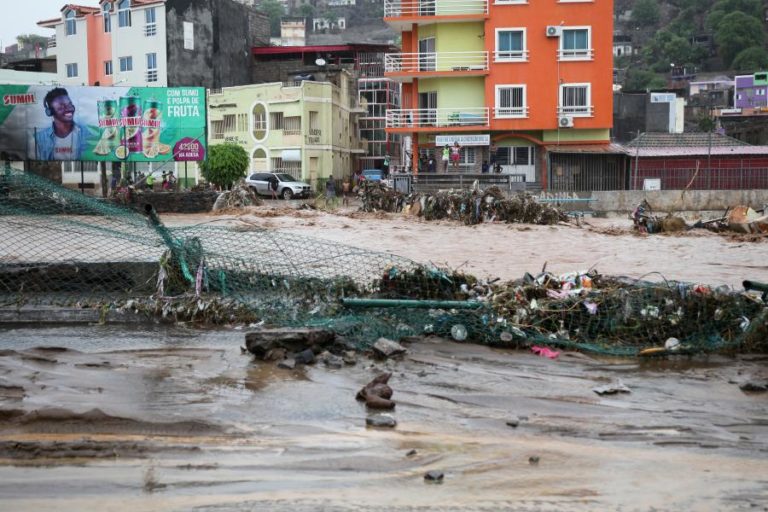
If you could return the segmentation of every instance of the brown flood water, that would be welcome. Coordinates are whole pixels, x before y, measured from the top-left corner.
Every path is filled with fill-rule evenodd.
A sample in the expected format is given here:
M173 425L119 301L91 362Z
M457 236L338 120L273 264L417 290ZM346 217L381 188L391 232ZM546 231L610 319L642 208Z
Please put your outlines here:
M356 212L354 208L341 209L335 214L318 211L298 210L282 201L267 202L265 206L254 208L241 215L163 215L163 220L169 227L202 223L213 225L241 225L247 223L253 226L320 238L371 250L392 253L421 262L430 262L464 270L478 276L512 280L521 278L525 272L537 273L546 262L549 271L562 273L593 268L606 275L620 275L657 281L663 277L673 280L732 286L739 289L743 280L768 281L768 264L765 259L767 238L718 234L699 229L680 234L642 236L633 234L630 220L588 218L583 226L569 225L548 226L490 223L470 227L454 221L428 221L396 214Z
M183 328L94 326L0 330L0 510L18 512L99 510L141 512L191 511L380 511L765 510L768 505L768 394L744 394L736 384L749 376L765 374L768 356L640 361L596 359L568 352L553 362L530 354L430 339L412 344L405 360L382 363L361 357L356 365L334 370L319 365L286 371L239 354L244 330L195 331ZM393 431L365 427L366 409L353 399L357 390L382 370L391 370L398 425ZM633 391L629 394L599 397L591 388L619 379ZM425 484L423 474L434 469L446 473L443 485ZM528 463L531 456L539 456L538 465ZM518 428L505 425L517 417Z

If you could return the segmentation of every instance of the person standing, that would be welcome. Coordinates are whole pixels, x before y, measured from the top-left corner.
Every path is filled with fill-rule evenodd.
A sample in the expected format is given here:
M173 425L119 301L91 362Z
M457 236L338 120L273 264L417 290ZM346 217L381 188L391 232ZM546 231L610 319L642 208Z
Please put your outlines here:
M349 206L349 197L351 186L350 180L348 176L346 176L342 184L343 206Z
M384 158L384 160L382 166L382 178L387 178L389 175L390 165L390 161L391 159L389 154L387 153Z
M457 171L459 164L461 147L457 141L456 141L451 149L450 159L451 159L453 169Z
M330 206L333 201L336 197L335 180L330 176L326 183L326 206Z
M434 154L430 153L428 161L427 168L429 173L435 173L436 169L436 164Z
M442 158L443 168L444 172L447 172L449 163L450 153L450 148L448 144L446 144L443 149L442 152Z
M273 199L277 199L278 181L278 180L274 174L271 174L267 181L268 181L268 187L270 191L272 200Z
M155 179L152 173L149 173L146 178L146 184L147 188L150 192L154 190L154 185Z

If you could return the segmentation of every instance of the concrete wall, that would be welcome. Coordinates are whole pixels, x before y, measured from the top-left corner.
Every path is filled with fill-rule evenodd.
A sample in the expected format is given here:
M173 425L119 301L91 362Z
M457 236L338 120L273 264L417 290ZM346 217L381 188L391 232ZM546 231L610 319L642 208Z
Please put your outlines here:
M591 203L591 211L596 212L631 212L644 198L649 202L654 211L659 212L723 212L729 207L740 205L747 205L759 210L768 204L768 190L723 190L713 191L691 190L687 191L673 190L663 190L661 191L611 191L586 193L582 196L597 199Z
M268 41L268 21L254 9L231 0L168 0L166 4L168 71L168 86L198 86L210 88L218 88L251 83L253 71L253 59L250 48ZM194 49L185 49L183 28L184 22L193 23Z

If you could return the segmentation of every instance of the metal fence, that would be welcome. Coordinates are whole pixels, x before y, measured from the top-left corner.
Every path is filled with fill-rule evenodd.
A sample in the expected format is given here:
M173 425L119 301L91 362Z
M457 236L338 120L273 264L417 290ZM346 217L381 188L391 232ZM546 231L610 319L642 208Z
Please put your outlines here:
M637 169L631 168L630 189L637 190L652 188L658 188L662 190L735 190L768 189L768 168L750 168L746 167L732 168L645 168L641 167Z

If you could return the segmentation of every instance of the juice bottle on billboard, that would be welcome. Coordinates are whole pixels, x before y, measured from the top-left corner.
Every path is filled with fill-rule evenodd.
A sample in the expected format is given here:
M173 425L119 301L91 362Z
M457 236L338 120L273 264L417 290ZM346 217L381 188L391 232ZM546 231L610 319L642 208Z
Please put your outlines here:
M121 116L121 125L122 131L121 136L122 148L124 150L119 152L124 154L116 156L124 158L133 153L142 153L142 121L141 98L133 96L121 97L119 101Z
M93 151L96 155L108 155L118 147L119 141L119 134L120 118L118 114L118 103L114 100L103 100L97 102L98 114L98 122L101 133L100 138Z
M143 105L142 132L142 142L144 155L149 158L155 158L159 154L160 146L160 141L162 114L161 104L155 100L146 100Z

